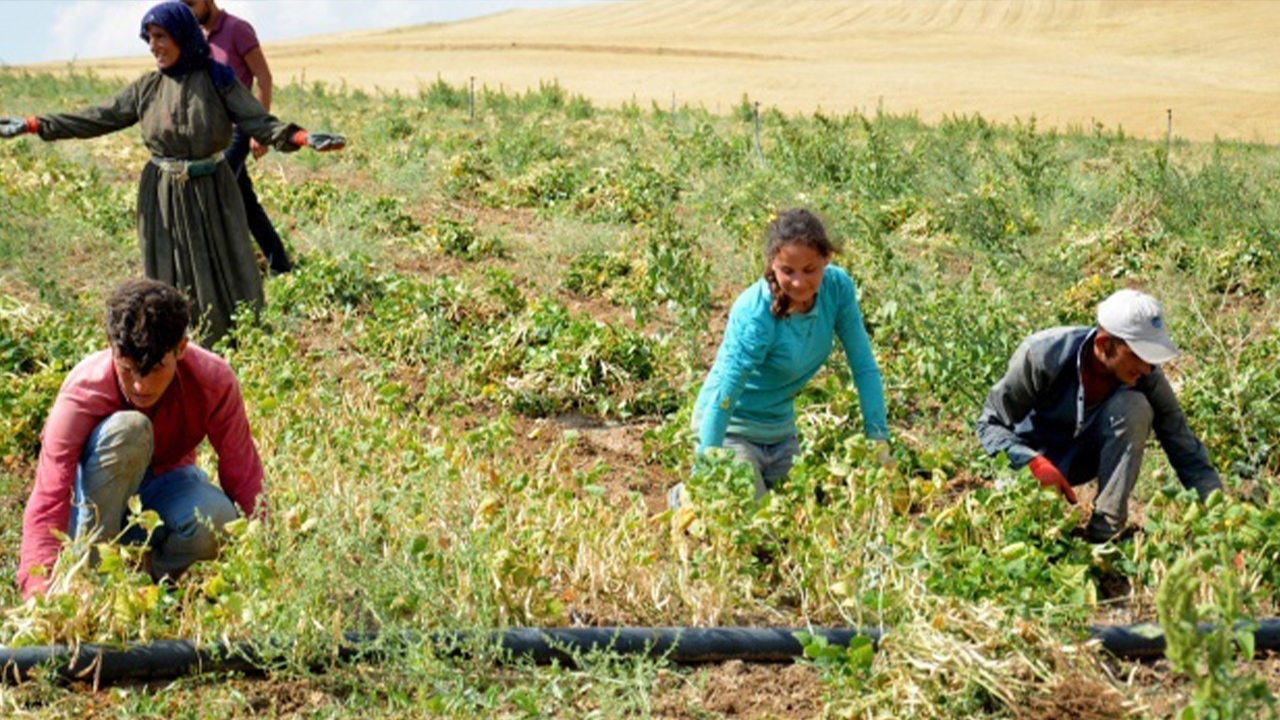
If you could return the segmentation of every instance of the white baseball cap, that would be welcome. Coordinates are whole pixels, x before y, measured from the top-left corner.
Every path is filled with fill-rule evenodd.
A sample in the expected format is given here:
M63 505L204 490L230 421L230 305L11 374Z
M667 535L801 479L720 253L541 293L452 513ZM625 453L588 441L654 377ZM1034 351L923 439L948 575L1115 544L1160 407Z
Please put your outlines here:
M1097 311L1097 325L1108 333L1125 341L1139 358L1148 363L1155 365L1163 364L1177 357L1181 352L1173 343L1166 330L1162 307L1154 297L1132 289L1124 289L1114 293L1099 304Z

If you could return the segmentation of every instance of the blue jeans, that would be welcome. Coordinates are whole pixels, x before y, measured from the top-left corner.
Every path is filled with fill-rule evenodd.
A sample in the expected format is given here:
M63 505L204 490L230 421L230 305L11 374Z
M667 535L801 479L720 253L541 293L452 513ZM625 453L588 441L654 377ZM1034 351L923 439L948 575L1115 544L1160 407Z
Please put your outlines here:
M237 180L244 206L250 231L255 241L267 259L271 272L277 274L291 272L292 264L288 257L282 241L258 199L245 164L250 151L250 138L237 127L233 131L231 143L224 155L224 160Z
M221 490L209 483L207 474L193 465L183 466L157 476L149 470L153 446L152 424L143 414L135 411L120 411L106 418L90 434L77 469L68 534L75 539L86 533L95 533L99 541L114 540L123 528L129 498L139 495L143 510L155 510L163 522L150 539L153 572L156 577L177 577L196 561L216 558L218 552L221 529L239 515L235 506ZM135 545L145 541L145 533L134 526L120 540Z
M794 435L777 443L767 444L757 443L739 436L730 434L725 437L723 447L734 451L736 459L751 466L755 476L755 498L760 499L769 491L779 486L789 473L800 450L798 437ZM668 506L674 510L682 505L685 498L684 483L679 483L668 491Z

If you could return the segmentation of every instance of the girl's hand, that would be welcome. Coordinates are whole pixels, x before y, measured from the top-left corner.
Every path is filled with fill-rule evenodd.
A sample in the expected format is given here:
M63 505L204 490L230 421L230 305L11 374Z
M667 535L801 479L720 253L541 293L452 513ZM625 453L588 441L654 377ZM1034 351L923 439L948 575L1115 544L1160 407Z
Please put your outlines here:
M887 441L877 441L876 446L876 459L880 466L886 469L894 469L896 466L896 462L892 455Z

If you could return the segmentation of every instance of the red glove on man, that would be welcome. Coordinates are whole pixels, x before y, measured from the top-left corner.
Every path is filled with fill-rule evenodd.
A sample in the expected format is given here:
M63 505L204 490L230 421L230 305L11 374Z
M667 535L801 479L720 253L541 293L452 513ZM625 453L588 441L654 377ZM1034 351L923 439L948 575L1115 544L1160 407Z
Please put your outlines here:
M1037 479L1042 487L1057 489L1070 504L1078 504L1077 497L1069 483L1059 470L1052 462L1041 454L1031 460L1028 467L1033 476Z

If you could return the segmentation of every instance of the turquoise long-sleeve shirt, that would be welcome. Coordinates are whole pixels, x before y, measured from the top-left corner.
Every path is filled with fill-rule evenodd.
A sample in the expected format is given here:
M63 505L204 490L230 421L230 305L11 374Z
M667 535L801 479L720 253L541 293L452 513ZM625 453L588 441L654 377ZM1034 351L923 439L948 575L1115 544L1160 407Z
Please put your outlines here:
M853 281L843 269L828 264L812 309L804 313L791 313L779 319L770 312L772 294L763 278L740 294L732 307L725 334L716 358L695 404L693 423L701 448L722 446L727 432L757 443L774 444L796 433L794 399L831 354L834 336L838 335L849 359L860 402L866 436L878 440L889 438L882 380L863 321Z

